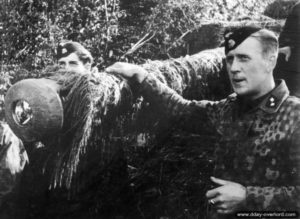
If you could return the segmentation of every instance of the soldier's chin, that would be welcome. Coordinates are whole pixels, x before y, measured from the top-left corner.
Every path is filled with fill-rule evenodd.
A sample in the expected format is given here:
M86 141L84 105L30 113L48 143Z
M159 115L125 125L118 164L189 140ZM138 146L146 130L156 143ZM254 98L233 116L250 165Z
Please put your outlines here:
M233 86L233 88L234 92L238 95L243 95L245 93L245 89L241 87Z
M246 97L250 95L249 90L248 90L244 87L239 87L237 88L233 87L234 92L239 96L244 97Z
M256 92L253 90L244 89L240 89L236 91L235 92L238 96L244 98L242 99L254 100L258 98L259 97L257 92Z
M86 69L83 70L79 69L65 70L67 69L59 69L57 72L57 74L68 75L84 75L91 74L89 73L91 72Z

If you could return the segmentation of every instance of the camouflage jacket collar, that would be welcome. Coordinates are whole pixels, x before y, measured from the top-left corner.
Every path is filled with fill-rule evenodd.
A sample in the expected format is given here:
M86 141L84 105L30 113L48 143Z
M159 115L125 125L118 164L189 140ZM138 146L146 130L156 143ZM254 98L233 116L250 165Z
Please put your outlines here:
M280 107L289 95L289 91L284 80L277 80L276 83L276 87L265 96L266 97L262 99L255 109L259 109L258 108L266 112L267 113L273 113L277 112ZM234 93L228 97L228 98L230 102L236 102L237 100L238 99L236 94Z
M273 113L277 112L280 107L289 95L289 91L284 80L277 80L276 82L277 86L271 91L261 103L259 106L259 108L268 113Z

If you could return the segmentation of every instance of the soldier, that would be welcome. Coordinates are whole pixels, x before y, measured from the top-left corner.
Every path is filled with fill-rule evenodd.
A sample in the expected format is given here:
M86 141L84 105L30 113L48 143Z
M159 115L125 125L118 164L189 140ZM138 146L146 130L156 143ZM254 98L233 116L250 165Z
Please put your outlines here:
M288 87L292 95L300 97L300 61L299 63L300 55L300 0L294 6L291 12L288 16L286 20L285 24L279 38L279 54L278 61L277 65L275 69L275 78L282 78L285 80Z
M215 146L215 163L214 176L210 179L216 184L215 188L207 191L206 195L208 202L212 207L208 218L232 218L233 214L242 211L273 211L286 210L295 211L300 209L300 100L290 95L284 80L275 81L272 73L276 64L278 49L278 40L274 33L268 30L252 26L245 26L232 31L226 31L224 35L225 41L226 66L234 93L227 98L220 101L192 101L184 99L157 79L150 73L140 66L126 63L117 63L107 68L106 72L118 74L139 83L142 94L148 101L161 105L167 115L174 116L180 121L188 125L196 133L199 121L205 121L203 126L213 129L218 137L218 142Z
M28 152L31 162L25 169L23 173L17 195L14 197L13 202L16 206L17 211L12 209L8 212L15 218L98 218L94 215L105 215L104 218L110 218L108 215L120 214L121 208L115 207L120 205L123 198L119 193L127 193L127 167L123 152L120 148L118 142L110 146L110 153L112 154L113 147L118 148L118 153L114 154L108 166L104 168L99 160L102 154L102 150L95 146L95 142L89 141L88 149L84 153L80 153L80 163L78 159L78 168L72 177L70 185L66 185L65 178L69 177L61 164L65 161L59 155L70 153L64 146L69 146L73 138L77 138L76 134L74 127L68 121L68 112L64 114L64 122L67 132L63 130L59 134L43 139L43 146L35 147L31 147ZM87 78L95 72L91 68L93 61L91 54L79 43L70 41L60 44L57 49L57 57L59 67L62 71L55 75L59 77L65 72L75 73L76 78ZM62 177L59 181L55 179L58 168L63 169L61 172ZM21 105L19 112L26 111L26 106ZM26 121L25 117L20 116L20 121ZM60 92L62 103L64 97ZM66 108L71 106L62 104ZM63 76L67 77L71 75L67 74ZM78 118L82 116L81 111ZM73 168L68 165L69 169Z
M65 71L70 71L81 74L88 73L90 73L95 70L93 68L92 70L93 58L90 52L81 45L80 43L71 41L65 41L67 42L60 43L57 49L57 56L58 64L61 69Z

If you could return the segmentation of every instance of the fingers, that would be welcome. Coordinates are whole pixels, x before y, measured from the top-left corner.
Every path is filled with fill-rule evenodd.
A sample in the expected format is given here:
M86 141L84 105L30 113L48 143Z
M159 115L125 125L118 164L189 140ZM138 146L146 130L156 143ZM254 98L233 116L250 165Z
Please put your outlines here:
M218 214L227 214L232 213L232 212L224 202L223 202L218 198L213 198L215 199L210 199L208 202L216 211Z
M215 198L213 198L209 200L208 203L213 206L215 207L220 206L221 203L219 199Z
M231 182L230 181L224 180L214 177L210 177L213 182L217 184L222 186L227 184Z
M210 190L207 191L206 196L209 199L213 198L218 195L220 195L220 187L217 187L217 188ZM210 177L212 181L218 185L222 186L228 184L230 181L223 180L215 177Z
M217 202L213 199L211 199L207 202L211 205L215 205L216 203Z
M222 196L216 196L216 197L209 199L208 203L215 206L216 207L224 208L226 206L222 206L224 205L224 200L220 197Z
M114 64L110 66L105 69L105 72L110 73L120 73L120 72L122 68L122 64L118 62L116 63L114 63Z
M287 53L285 58L286 62L288 62L291 54L289 53Z
M220 194L219 191L219 189L217 188L210 190L207 191L206 196L208 199L211 199L215 197Z
M140 66L134 64L122 62L117 62L111 66L107 67L105 71L108 73L116 74L126 78L127 79L131 79L132 77L134 81L135 80L139 83L141 83L144 79L148 73L145 69Z

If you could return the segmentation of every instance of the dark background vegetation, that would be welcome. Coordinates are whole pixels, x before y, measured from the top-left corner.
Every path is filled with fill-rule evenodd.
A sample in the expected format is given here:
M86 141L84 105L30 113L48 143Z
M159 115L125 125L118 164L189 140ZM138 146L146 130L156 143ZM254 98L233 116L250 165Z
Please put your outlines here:
M0 33L1 37L0 50L0 63L1 87L0 91L3 95L11 84L21 79L31 77L40 77L40 70L51 64L55 63L55 48L62 39L68 39L80 42L90 50L95 59L95 65L100 71L116 61L126 61L138 63L143 63L148 59L164 59L182 56L192 52L198 52L197 47L190 49L185 40L187 35L204 25L234 21L245 18L252 19L262 19L265 15L277 19L285 19L295 0L269 0L263 1L249 0L245 1L215 0L165 0L161 1L157 0L60 0L0 0L1 5L0 12ZM209 41L215 36L201 34L204 43L200 49L210 48L215 45ZM214 35L220 34L216 30Z
M227 0L76 0L0 0L0 33L1 37L0 50L0 93L4 94L12 84L22 79L32 77L41 77L41 70L50 65L56 64L55 49L59 42L65 39L77 41L81 43L90 50L95 59L95 66L101 72L104 68L117 61L126 61L140 64L149 59L163 59L174 58L199 51L206 48L211 48L213 37L203 37L205 45L198 49L189 48L188 36L206 25L226 25L226 23L245 19L256 20L262 20L272 18L276 20L285 19L295 1L275 0L258 1L254 0L237 1ZM163 139L160 145L150 148L140 148L135 146L127 150L130 179L134 188L136 209L140 218L200 218L205 214L206 204L203 197L205 191L210 187L209 178L213 166L211 162L213 139L208 136L191 136L182 132L176 134L170 139ZM217 38L221 33L215 33Z
M20 69L30 71L43 68L55 61L55 48L61 40L68 39L80 42L90 50L95 58L96 65L100 70L116 61L122 60L141 63L148 59L163 59L171 57L178 57L186 54L183 38L187 33L207 23L229 22L244 18L255 19L264 15L278 19L284 19L295 1L269 0L261 2L253 0L241 1L217 0L182 0L178 1L138 0L79 0L75 1L65 0L58 1L40 0L1 0L0 19L1 48L0 46L1 73L5 72L7 68L15 70ZM144 43L137 51L133 45L142 39Z

